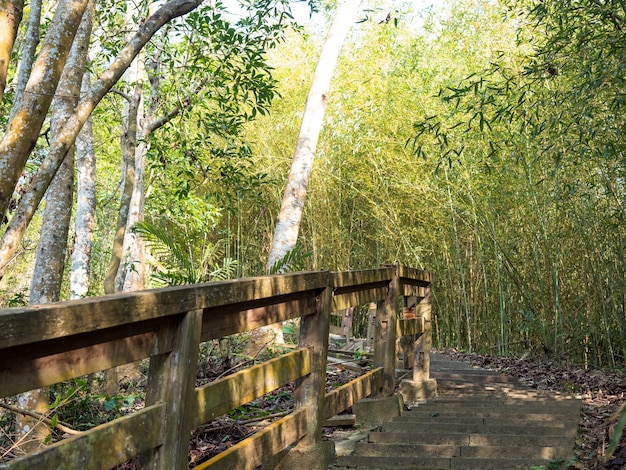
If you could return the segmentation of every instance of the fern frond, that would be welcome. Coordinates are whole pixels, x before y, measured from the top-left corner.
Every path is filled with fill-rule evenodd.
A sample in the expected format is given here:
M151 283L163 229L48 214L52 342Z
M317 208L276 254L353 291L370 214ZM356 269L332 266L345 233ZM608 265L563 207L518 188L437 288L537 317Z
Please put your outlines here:
M268 270L269 274L282 274L292 272L303 271L306 267L306 259L312 255L312 251L304 252L300 245L296 245L295 247L285 253L285 255L274 263Z

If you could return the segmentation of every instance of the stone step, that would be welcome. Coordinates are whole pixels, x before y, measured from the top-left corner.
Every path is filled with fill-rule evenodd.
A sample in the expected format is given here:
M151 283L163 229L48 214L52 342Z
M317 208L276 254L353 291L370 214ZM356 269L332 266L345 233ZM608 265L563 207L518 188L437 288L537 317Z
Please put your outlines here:
M566 458L572 451L572 446L557 447L553 446L526 446L522 445L510 446L477 446L418 444L393 444L371 443L356 443L354 454L361 456L383 456L406 457L443 457L447 458L458 457L464 457L485 459L498 458L506 458L514 454L516 458L553 460Z
M438 396L412 404L412 408L367 434L367 440L354 443L354 454L340 457L332 469L394 470L405 469L490 470L545 468L560 467L573 453L583 401L572 396L527 388L516 378L508 377L495 371L474 368L470 364L450 360L434 352L431 356L431 377L437 380Z
M478 395L471 397L451 397L437 396L420 403L419 406L431 404L437 404L442 403L451 404L460 403L472 406L475 404L481 406L489 405L487 406L512 405L561 405L565 406L570 405L574 407L581 406L581 400L576 398L565 396L548 396L544 394L540 395L530 393L523 396L506 396Z
M573 441L571 437L559 435L553 436L527 435L523 436L517 435L495 434L463 433L420 433L416 435L412 433L400 432L370 432L368 435L368 442L383 444L430 444L474 446L514 446L518 445L527 446L538 446L573 447Z
M554 414L546 413L509 413L505 412L495 413L491 412L483 413L447 413L429 412L418 414L415 413L396 416L391 421L395 423L410 423L421 424L427 426L434 423L445 423L468 424L472 423L490 425L514 424L519 425L523 423L532 426L544 426L560 424L566 424L569 426L578 426L578 417L567 413Z
M577 433L577 426L555 423L549 423L543 426L536 426L508 424L496 424L438 423L428 424L428 426L420 426L413 423L409 423L389 422L382 425L382 432L403 432L412 433L416 435L422 433L464 433L487 434L497 434L516 435L523 436L527 435L550 436L567 436L574 439Z
M498 374L488 373L480 373L480 371L468 371L467 373L455 372L431 371L430 377L435 379L452 383L456 382L489 383L500 383L519 384L519 379L514 377L504 376Z
M487 391L492 392L496 391L507 392L530 393L528 390L514 383L506 382L499 382L495 381L478 383L478 381L458 380L452 380L438 379L437 382L439 391L445 394L465 392L469 391L473 393L481 393L481 391Z
M526 400L525 402L513 401L468 401L453 400L445 401L429 402L412 407L407 413L428 412L458 412L477 413L493 411L514 413L518 412L535 413L570 413L575 414L580 412L581 408L581 402L551 401L538 401Z
M430 458L426 457L397 457L347 456L338 458L336 465L329 467L335 470L342 470L346 469L357 470L392 470L399 469L442 470L517 470L537 467L548 468L550 461L545 459L532 459L520 458L498 459L448 458L434 457Z

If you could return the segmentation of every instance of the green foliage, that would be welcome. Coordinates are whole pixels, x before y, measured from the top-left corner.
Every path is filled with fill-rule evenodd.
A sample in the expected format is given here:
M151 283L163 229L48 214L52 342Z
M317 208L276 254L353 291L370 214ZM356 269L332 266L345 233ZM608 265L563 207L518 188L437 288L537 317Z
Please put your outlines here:
M95 393L99 386L97 381L89 382L84 378L78 378L53 385L50 390L51 402L49 406L49 412L52 423L71 423L72 428L78 430L86 430L112 420L129 413L142 403L145 397L144 391L138 387L130 387L127 391L114 395Z
M312 255L312 252L303 252L301 245L296 245L294 248L286 252L284 256L275 262L268 271L269 274L283 274L291 272L303 271L306 267L306 259Z
M22 288L21 290L15 291L4 290L0 290L0 307L17 307L24 306L28 304L27 292L28 288Z
M180 233L176 234L172 228L147 222L141 222L134 227L134 231L142 236L150 245L153 255L165 263L153 276L158 282L168 285L192 284L232 278L236 272L237 261L230 258L223 258L220 265L219 259L223 256L221 242L213 243L208 240L206 232L189 231L183 238ZM200 243L200 238L195 235L202 235L205 239Z

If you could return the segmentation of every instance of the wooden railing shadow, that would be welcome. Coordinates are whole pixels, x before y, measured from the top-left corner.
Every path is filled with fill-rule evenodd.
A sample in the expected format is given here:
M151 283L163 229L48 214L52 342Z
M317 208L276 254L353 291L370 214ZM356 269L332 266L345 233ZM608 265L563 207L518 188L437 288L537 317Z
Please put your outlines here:
M105 296L31 307L0 309L0 399L146 358L150 359L145 408L52 445L35 454L0 465L10 469L111 468L139 455L142 468L187 469L189 438L192 429L288 383L296 381L294 411L196 468L253 469L290 446L314 452L321 441L323 420L342 411L365 396L384 397L393 395L398 336L408 362L414 364L413 385L429 379L430 317L430 273L410 268L394 266L373 270L335 273L317 272L252 278ZM300 317L299 345L294 351L200 387L195 387L199 346L201 342ZM374 369L332 392L324 394L330 312L371 302L378 302L374 344ZM404 319L398 314L404 298L417 303L415 318Z

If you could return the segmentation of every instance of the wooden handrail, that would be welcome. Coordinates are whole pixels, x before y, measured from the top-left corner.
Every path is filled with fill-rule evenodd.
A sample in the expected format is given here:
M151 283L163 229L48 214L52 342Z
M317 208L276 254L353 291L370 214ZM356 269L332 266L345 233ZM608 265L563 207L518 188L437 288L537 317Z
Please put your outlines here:
M398 336L420 338L420 354L427 356L430 345L430 306L421 307L420 318L402 322L395 309L401 296L429 300L431 276L428 272L400 266L363 271L343 272L315 272L251 278L104 296L21 308L0 309L0 398L143 359L150 358L145 410L97 427L49 447L34 455L1 464L0 468L55 468L63 461L67 467L102 468L115 466L139 454L146 467L172 469L187 467L188 436L193 428L296 379L295 412L208 463L201 468L252 468L288 445L315 446L320 442L322 421L329 415L339 412L365 396L383 396L392 394L396 358L395 345ZM291 353L201 387L194 387L199 343L278 322L300 317L299 348ZM330 312L371 302L378 302L375 347L375 370L327 395L324 390ZM428 379L428 371L420 370L420 377Z

